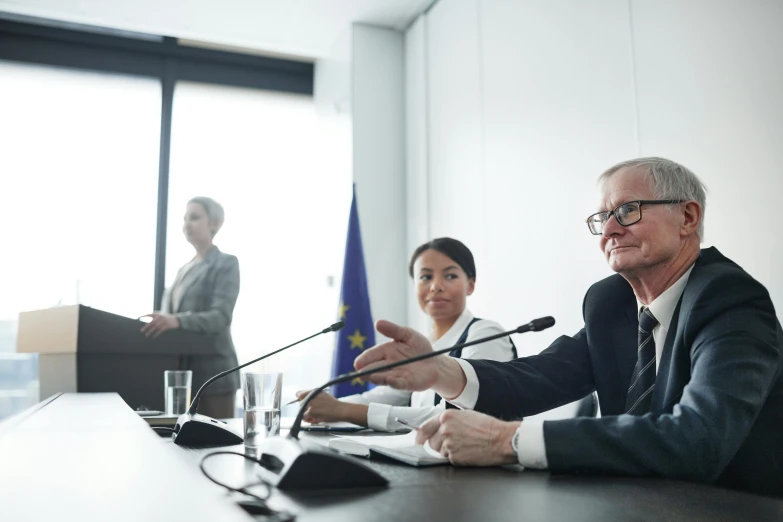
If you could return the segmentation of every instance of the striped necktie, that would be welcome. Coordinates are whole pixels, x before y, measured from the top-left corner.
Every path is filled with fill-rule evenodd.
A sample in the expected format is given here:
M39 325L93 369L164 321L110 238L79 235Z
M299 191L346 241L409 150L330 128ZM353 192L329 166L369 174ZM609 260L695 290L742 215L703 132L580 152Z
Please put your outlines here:
M638 332L638 359L631 378L631 384L628 390L626 402L626 413L636 415L642 415L649 412L653 389L655 385L656 369L655 363L656 359L655 343L652 332L658 321L645 306L640 313Z

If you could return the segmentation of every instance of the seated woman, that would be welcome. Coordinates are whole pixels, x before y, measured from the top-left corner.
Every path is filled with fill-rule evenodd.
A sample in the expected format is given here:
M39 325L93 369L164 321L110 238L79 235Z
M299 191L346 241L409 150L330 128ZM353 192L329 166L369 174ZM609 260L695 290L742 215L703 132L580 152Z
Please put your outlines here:
M431 341L435 350L503 332L503 328L495 322L476 318L466 307L466 298L474 292L476 271L472 253L462 242L451 238L437 238L417 248L413 254L409 266L409 274L414 279L419 305L432 320ZM361 394L345 397L339 400L324 392L311 401L303 419L309 422L325 422L346 421L381 431L395 431L406 428L394 418L417 425L446 409L445 402L431 390L411 393L386 386L379 386ZM510 338L505 337L462 349L448 354L455 357L506 361L516 358L516 350ZM308 392L300 391L296 395L301 401Z

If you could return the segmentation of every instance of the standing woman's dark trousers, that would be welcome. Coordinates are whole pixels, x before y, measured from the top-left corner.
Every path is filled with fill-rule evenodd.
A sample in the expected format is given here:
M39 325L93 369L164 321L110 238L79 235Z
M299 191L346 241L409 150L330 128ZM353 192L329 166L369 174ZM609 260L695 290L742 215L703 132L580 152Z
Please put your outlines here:
M200 398L198 409L198 413L218 419L235 418L235 392L226 392L212 395L205 395Z

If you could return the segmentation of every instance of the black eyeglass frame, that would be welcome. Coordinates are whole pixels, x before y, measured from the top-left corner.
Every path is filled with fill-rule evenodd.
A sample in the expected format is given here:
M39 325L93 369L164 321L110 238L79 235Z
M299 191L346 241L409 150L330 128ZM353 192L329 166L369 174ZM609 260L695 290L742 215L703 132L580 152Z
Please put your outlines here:
M586 223L591 234L596 235L602 235L604 226L613 213L619 225L625 227L630 226L639 222L642 218L642 205L676 204L685 202L687 200L680 200L668 199L666 200L635 200L622 203L612 210L594 213L586 218ZM639 218L631 223L622 223L617 210L626 205L634 203L638 204L639 208ZM595 233L590 225L590 219L600 215L605 215L606 219L602 221L601 226L602 230Z

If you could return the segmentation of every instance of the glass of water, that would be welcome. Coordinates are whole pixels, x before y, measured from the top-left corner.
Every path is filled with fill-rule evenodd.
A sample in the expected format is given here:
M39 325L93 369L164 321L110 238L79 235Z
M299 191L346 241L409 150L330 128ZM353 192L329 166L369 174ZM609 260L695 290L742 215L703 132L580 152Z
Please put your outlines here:
M282 373L248 373L242 373L242 382L244 409L244 441L246 446L254 447L259 445L264 438L278 434L280 429L282 382Z
M165 400L165 411L166 415L180 415L186 413L191 401L191 393L192 371L188 370L186 371L164 371L164 378Z

